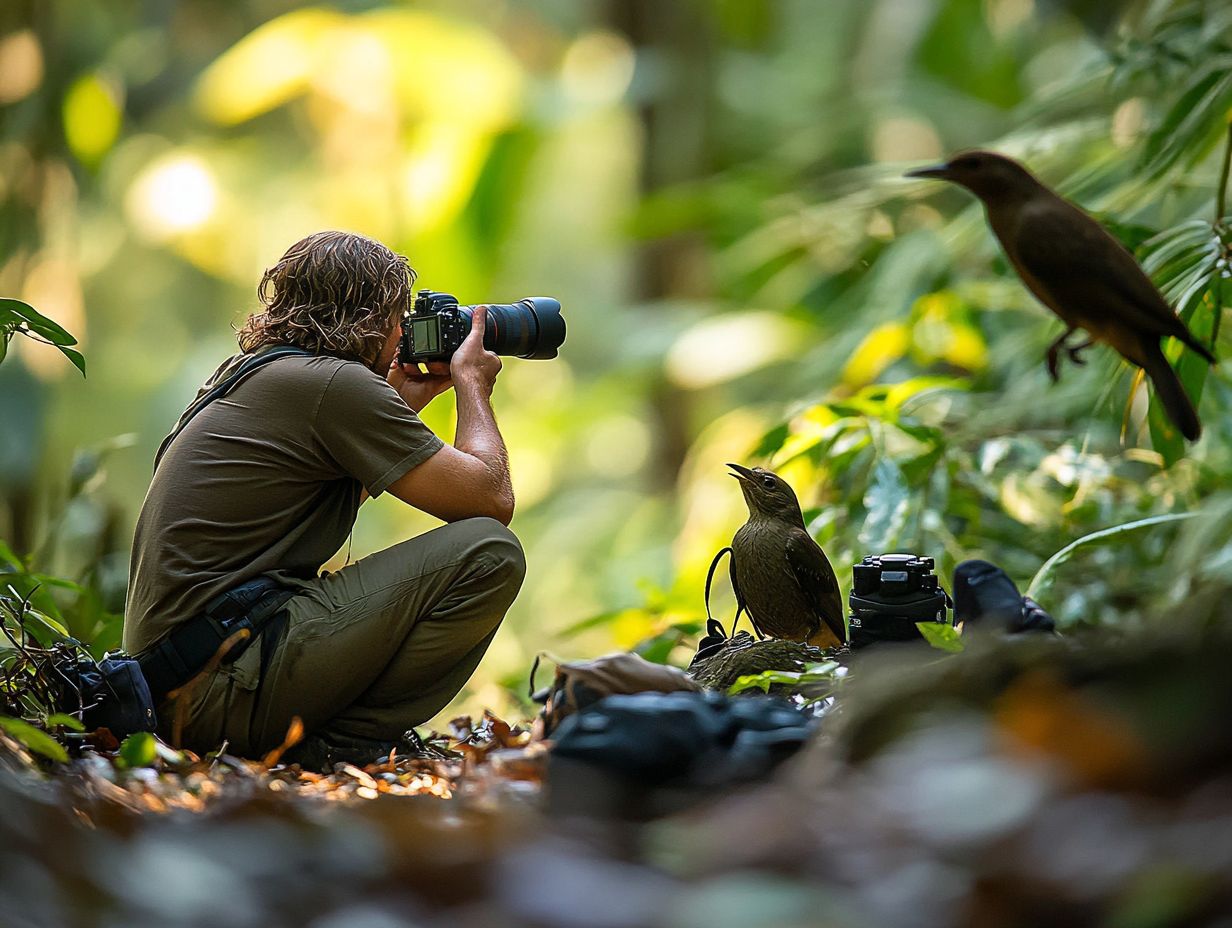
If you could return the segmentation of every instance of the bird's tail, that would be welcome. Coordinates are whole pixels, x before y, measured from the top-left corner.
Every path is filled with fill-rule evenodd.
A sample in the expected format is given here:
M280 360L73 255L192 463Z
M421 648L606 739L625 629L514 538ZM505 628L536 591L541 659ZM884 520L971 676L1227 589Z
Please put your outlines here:
M1186 346L1200 355L1210 364L1217 364L1217 359L1213 353L1182 325L1184 330L1183 334L1178 334L1174 333Z
M1201 424L1193 405L1176 373L1164 355L1157 340L1149 337L1143 340L1142 351L1143 360L1142 367L1154 385L1156 396L1163 405L1169 417L1188 441L1196 441L1201 433Z

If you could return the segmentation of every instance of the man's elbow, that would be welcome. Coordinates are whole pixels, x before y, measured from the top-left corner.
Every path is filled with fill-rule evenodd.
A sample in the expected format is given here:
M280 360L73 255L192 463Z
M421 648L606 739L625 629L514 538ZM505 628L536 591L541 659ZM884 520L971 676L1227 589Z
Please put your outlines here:
M511 494L499 494L497 498L493 501L493 510L489 515L507 527L508 527L512 520L515 508L515 501L513 495Z

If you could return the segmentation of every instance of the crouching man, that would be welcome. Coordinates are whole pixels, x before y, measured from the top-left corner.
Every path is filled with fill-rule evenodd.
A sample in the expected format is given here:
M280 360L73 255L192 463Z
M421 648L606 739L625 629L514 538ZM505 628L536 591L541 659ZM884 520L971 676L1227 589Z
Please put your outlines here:
M489 402L501 360L483 348L484 312L477 310L471 334L448 363L402 367L396 362L401 314L411 305L414 275L405 258L369 238L326 231L299 241L263 276L258 291L263 307L239 332L240 353L223 363L198 398L259 355L278 354L185 419L164 445L136 527L124 635L128 653L140 654L159 707L160 733L200 753L227 741L231 752L255 758L281 743L294 716L302 720L308 737L287 757L321 769L339 761L369 763L395 746L405 751L416 742L413 730L452 700L476 668L519 589L526 569L522 550L508 527L514 507L506 450ZM386 492L448 524L325 575L319 570L348 540L361 502ZM417 415L432 399L453 387L458 421L452 446L435 436ZM255 580L256 608L238 608L225 594ZM273 613L244 633L230 619L245 611ZM226 636L235 640L225 659L199 664ZM191 673L198 681L169 700Z

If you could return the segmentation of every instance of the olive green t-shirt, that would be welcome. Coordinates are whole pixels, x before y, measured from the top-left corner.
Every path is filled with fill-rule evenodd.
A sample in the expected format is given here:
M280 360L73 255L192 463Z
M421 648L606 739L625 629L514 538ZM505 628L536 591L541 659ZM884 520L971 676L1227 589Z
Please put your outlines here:
M311 578L342 546L353 527L364 487L373 497L444 446L384 379L359 362L328 356L291 356L272 361L247 377L229 394L205 406L170 444L153 477L135 531L124 632L124 647L133 654L158 640L175 625L199 613L212 597L260 574L278 570L291 577ZM202 388L202 393L234 370L245 355L230 357Z

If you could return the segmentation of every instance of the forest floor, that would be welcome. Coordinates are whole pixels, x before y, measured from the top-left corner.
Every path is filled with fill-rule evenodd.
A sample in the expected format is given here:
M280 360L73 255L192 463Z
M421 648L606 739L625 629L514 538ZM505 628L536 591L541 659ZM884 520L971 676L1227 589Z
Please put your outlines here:
M974 642L954 656L920 648L854 664L813 742L766 781L725 790L626 784L620 813L565 814L552 796L596 787L554 768L545 744L494 718L459 722L445 736L456 757L434 761L397 757L367 768L341 767L328 777L219 755L201 759L156 748L156 756L124 759L93 751L67 765L43 766L12 741L0 743L0 925L27 926L403 926L594 926L598 928L732 928L828 925L949 926L1226 924L1232 907L1232 634L1225 623L1107 639Z

